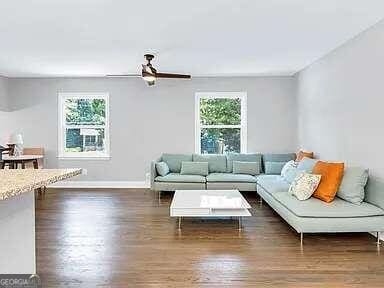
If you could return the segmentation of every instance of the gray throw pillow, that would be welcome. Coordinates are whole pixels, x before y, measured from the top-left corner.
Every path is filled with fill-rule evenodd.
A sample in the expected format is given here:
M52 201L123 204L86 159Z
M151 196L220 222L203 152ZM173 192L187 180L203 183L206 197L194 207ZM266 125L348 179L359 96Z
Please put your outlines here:
M267 174L280 175L282 170L282 169L286 163L287 162L265 162L265 174Z
M163 162L159 162L155 164L155 165L157 172L160 176L164 176L168 174L170 171L168 166L167 163Z
M297 168L298 169L302 171L304 171L308 173L312 173L312 171L314 167L318 161L319 160L315 159L305 157L298 163Z
M256 175L260 174L260 163L258 162L248 162L238 161L234 161L232 162L233 168L233 173L236 174L241 174Z
M367 183L368 179L368 174L369 174L368 170L360 167L345 167L343 178L340 185L337 195L338 197L347 201L354 204L360 204L364 201L365 195L365 187Z
M238 153L230 152L226 154L227 160L227 172L232 173L233 171L233 161L250 162L258 162L260 167L260 172L262 169L262 164L261 166L262 160L262 154L256 154Z
M181 166L181 170L180 174L185 175L196 175L207 176L208 174L208 162L185 162L183 161Z

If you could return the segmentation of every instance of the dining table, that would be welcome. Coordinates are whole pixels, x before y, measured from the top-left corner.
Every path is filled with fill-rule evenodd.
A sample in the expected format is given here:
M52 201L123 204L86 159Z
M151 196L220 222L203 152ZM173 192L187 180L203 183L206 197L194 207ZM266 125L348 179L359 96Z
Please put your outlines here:
M2 159L0 162L0 169L4 169L7 163L9 165L9 169L18 169L20 164L21 168L21 169L25 169L27 163L32 163L34 169L38 169L38 162L39 160L44 158L44 156L42 155L23 155L15 156L3 155Z

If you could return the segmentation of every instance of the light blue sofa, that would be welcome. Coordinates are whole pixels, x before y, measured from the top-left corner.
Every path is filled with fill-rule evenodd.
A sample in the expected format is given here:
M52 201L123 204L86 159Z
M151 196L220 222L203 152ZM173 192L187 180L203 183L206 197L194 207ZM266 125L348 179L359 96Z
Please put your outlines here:
M361 205L353 204L337 197L330 203L326 203L313 197L305 201L299 201L293 196L288 194L289 185L280 175L259 175L257 181L257 192L260 196L266 202L289 224L300 234L302 243L304 233L327 233L350 232L376 232L377 240L379 244L379 232L384 231L384 184L380 180L370 179L365 190L365 200Z
M151 189L157 191L174 191L180 189L194 190L205 189L237 189L241 191L256 191L256 186L257 176L244 174L234 174L232 165L233 161L252 162L258 162L263 171L262 154L243 154L231 153L226 155L224 154L164 154L158 159L151 164ZM182 161L208 162L209 175L205 176L195 175L184 175L180 174ZM156 163L161 161L167 163L171 173L164 176L158 176L156 169ZM290 158L294 157L294 154L291 154Z
M158 191L173 191L179 189L189 189L193 190L208 189L237 189L241 191L257 191L261 198L266 202L290 225L300 234L302 244L304 233L367 232L376 232L378 237L380 232L384 231L384 184L380 180L370 179L367 184L364 202L360 206L337 198L329 204L315 198L311 198L305 201L300 201L287 193L290 185L280 174L281 167L287 162L296 158L294 153L287 154L239 154L219 155L163 154L161 158L152 162L151 171L151 189ZM208 162L209 176L189 175L180 175L181 161L189 161ZM256 176L232 173L232 161L260 162L262 174ZM160 161L167 162L171 173L165 176L158 176L155 164Z

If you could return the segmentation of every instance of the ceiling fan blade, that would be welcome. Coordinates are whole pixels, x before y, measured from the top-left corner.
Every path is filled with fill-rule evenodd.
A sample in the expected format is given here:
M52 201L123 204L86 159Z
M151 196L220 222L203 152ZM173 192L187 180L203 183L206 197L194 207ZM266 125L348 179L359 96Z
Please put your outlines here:
M120 78L135 77L141 77L141 75L139 74L109 74L105 76L108 77L113 77Z
M182 74L166 73L156 73L156 78L167 78L184 79L190 79L191 77L191 75Z

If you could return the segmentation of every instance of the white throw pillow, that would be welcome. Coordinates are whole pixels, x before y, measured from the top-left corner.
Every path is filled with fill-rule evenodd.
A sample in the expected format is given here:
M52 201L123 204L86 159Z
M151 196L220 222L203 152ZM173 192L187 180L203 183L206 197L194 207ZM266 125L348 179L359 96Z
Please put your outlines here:
M281 175L285 181L287 181L290 185L293 181L301 171L297 169L297 165L295 161L294 160L290 160L292 161L287 162L282 169L281 174Z
M317 175L311 174L305 172L301 172L294 180L290 185L288 193L295 196L298 200L306 200L310 198L317 188L319 184L321 179L321 175Z

